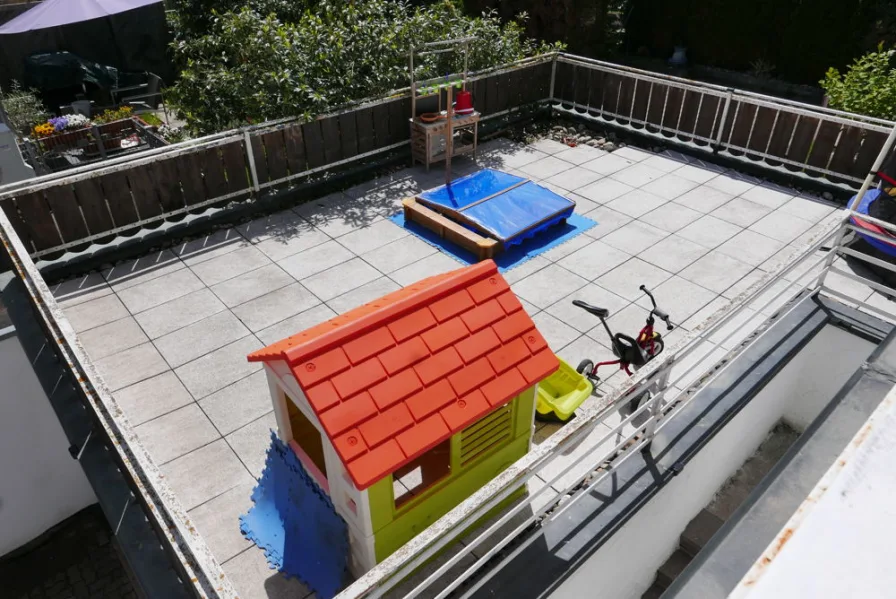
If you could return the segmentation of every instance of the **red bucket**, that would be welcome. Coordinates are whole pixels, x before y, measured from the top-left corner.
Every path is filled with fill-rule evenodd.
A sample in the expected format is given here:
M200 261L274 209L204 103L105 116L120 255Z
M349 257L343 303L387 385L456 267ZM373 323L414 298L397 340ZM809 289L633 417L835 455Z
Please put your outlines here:
M474 110L472 103L472 97L470 92L465 90L457 92L456 101L454 107L454 112L457 114L471 114Z

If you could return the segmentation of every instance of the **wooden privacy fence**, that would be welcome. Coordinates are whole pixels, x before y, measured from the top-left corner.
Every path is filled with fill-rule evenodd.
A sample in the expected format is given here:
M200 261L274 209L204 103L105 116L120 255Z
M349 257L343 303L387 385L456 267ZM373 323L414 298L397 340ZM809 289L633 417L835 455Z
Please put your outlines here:
M192 212L201 212L216 204L250 199L268 190L308 175L403 146L409 142L410 99L406 91L387 98L365 103L307 122L285 122L269 124L138 155L134 159L63 177L37 179L16 184L8 191L0 190L0 204L32 256L39 257L107 238ZM475 102L484 119L499 116L528 105L549 100L553 56L543 56L469 78Z
M582 115L705 150L751 160L770 167L782 167L793 173L820 178L854 187L865 178L894 123L746 92L646 72L574 56L560 55L557 60L553 101L560 104L559 109L578 115Z

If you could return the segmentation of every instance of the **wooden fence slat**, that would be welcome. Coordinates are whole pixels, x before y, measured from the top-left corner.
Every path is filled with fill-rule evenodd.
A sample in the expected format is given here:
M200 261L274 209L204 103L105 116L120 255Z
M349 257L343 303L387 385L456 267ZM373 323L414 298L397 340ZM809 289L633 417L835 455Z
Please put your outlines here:
M590 111L600 114L603 108L606 89L607 80L605 72L600 71L596 71L591 74L589 85L589 107Z
M774 127L774 131L771 132L771 140L766 142L768 147L767 153L772 156L779 158L785 157L787 146L797 118L795 114L781 111L778 115L778 120ZM775 166L780 165L780 162L775 162ZM774 160L766 158L767 161Z
M484 80L487 89L486 94L486 101L484 109L481 113L485 116L498 112L499 99L498 80L498 76L490 76Z
M485 80L479 78L478 80L471 82L468 87L472 94L473 105L481 114L485 114L487 87Z
M183 196L184 203L188 206L198 204L205 201L207 198L203 181L201 156L197 153L190 153L178 157L175 161L176 169L179 175Z
M67 243L76 241L85 237L89 234L71 186L66 184L45 189L45 196L55 218L63 239Z
M234 193L242 191L248 191L251 185L242 141L235 141L221 146L221 152L222 160L227 176L228 193Z
M827 121L823 121L816 137L809 150L809 154L806 161L808 165L818 168L826 168L835 146L840 131L841 125Z
M389 124L389 108L388 104L378 104L372 108L373 115L375 138L375 147L380 148L388 145L391 138Z
M104 175L99 179L104 191L113 221L116 227L126 226L139 220L131 194L126 173L121 171L117 171Z
M813 136L815 132L818 122L817 118L804 116L798 122L793 140L790 146L790 150L785 157L798 163L802 164L808 157ZM803 167L787 166L791 169L802 170Z
M389 116L390 136L392 140L389 145L410 139L410 99L408 98L407 102L400 100L393 101L389 105Z
M113 222L108 210L103 189L98 178L81 180L73 184L74 193L80 206L89 231L91 235L101 234L114 228Z
M496 112L501 112L508 109L510 100L510 92L511 78L509 74L505 73L497 76L498 86L498 101L496 109Z
M342 148L343 158L349 158L358 155L358 130L355 119L356 115L355 110L338 115L338 125Z
M269 180L269 175L266 152L261 135L257 134L250 134L249 139L252 151L256 173L259 183L267 183Z
M266 151L269 178L273 181L286 177L289 173L285 139L284 141L283 130L278 129L271 132L266 133L261 136Z
M375 128L373 115L374 111L372 106L358 111L355 115L356 119L357 147L358 153L362 154L376 149Z
M47 249L62 244L64 241L60 236L53 219L50 208L45 199L42 191L36 191L16 196L15 201L22 218L28 229L30 238L33 242L36 251Z
M134 202L141 219L146 219L160 216L163 212L162 206L157 196L156 190L149 169L141 168L126 170Z
M698 114L695 115L696 122L693 131L697 135L714 140L717 133L716 129L719 125L721 119L723 99L717 96L713 96L708 94L704 94L702 106ZM699 106L699 98L696 102L691 103L695 109ZM708 142L699 141L696 143L705 144Z
M865 178L873 166L876 158L884 144L887 134L875 131L865 131L861 147L850 174L855 177L862 179Z
M767 107L757 107L758 112L755 121L752 126L753 130L752 135L749 140L748 150L759 153L764 152L770 141L770 137L773 133L772 128L773 124L777 130L775 122L775 111Z
M323 150L326 164L332 163L340 160L344 158L340 136L339 121L339 117L328 117L320 120L321 130L323 138Z
M558 62L556 67L554 92L555 98L567 103L573 100L573 92L574 72L573 65L562 62Z
M738 154L743 154L742 148L746 145L754 115L756 114L757 106L753 104L741 102L732 102L728 115L729 120L726 124L726 130L722 139L723 143L730 143L735 147L728 150Z
M34 243L31 236L29 227L22 218L18 211L14 197L0 201L0 205L5 213L17 235L22 242L26 247L30 253L34 251Z
M204 177L205 187L208 199L216 198L228 194L228 187L224 167L221 160L219 148L216 147L207 149L201 154L200 161Z
M535 102L548 99L550 95L550 83L552 67L552 63L545 63L535 67L533 73L534 81L527 81L526 88L533 90L533 97L528 101Z
M857 154L860 149L862 137L862 130L857 127L848 127L844 126L842 135L832 158L829 168L834 171L846 175L851 173Z
M289 169L291 176L308 170L304 140L303 135L303 129L301 125L292 125L283 130L283 134L286 147L286 155Z
M162 160L151 164L151 169L155 183L158 197L164 213L180 209L186 207L180 185L180 179L175 159L170 159Z
M323 146L324 144L320 121L313 121L302 125L302 132L305 144L305 150L309 168L316 168L326 164L326 160Z
M590 68L574 66L573 85L573 101L582 106L587 106L589 101L591 70Z

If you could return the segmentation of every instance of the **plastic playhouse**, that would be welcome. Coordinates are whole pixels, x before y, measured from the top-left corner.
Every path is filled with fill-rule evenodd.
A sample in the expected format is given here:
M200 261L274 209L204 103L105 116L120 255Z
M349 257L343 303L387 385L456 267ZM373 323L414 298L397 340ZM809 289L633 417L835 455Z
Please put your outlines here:
M426 279L249 355L249 361L264 362L278 425L280 447L290 447L325 502L347 524L349 553L347 568L356 576L373 567L529 451L538 385L558 369L558 361L491 259L468 267ZM275 499L282 506L290 501ZM303 572L289 572L303 578Z

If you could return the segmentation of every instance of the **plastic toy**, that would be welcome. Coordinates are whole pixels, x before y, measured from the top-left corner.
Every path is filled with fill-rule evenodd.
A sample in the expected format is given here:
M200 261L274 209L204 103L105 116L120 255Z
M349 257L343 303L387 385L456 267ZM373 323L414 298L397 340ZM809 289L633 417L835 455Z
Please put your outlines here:
M575 411L593 392L593 385L587 377L578 372L562 359L558 357L560 368L553 374L539 384L537 392L536 418L543 421L566 422L573 416Z
M249 360L265 363L281 440L294 451L308 475L332 502L334 511L347 523L350 551L349 568L356 576L370 569L529 451L537 385L559 368L559 362L491 260L418 282L249 355Z
M667 330L671 331L674 327L668 313L659 308L653 295L644 284L638 288L650 299L652 307L647 316L645 326L641 329L636 338L620 333L613 334L606 321L610 310L590 305L580 300L573 300L572 304L598 317L610 338L612 350L617 359L615 360L595 363L589 359L582 360L575 370L590 379L595 387L599 384L600 378L597 374L599 367L617 365L630 376L633 374L631 368L636 370L660 354L665 347L661 334L654 330L655 317L666 322ZM636 410L641 400L647 392L632 399L629 404L629 411Z

